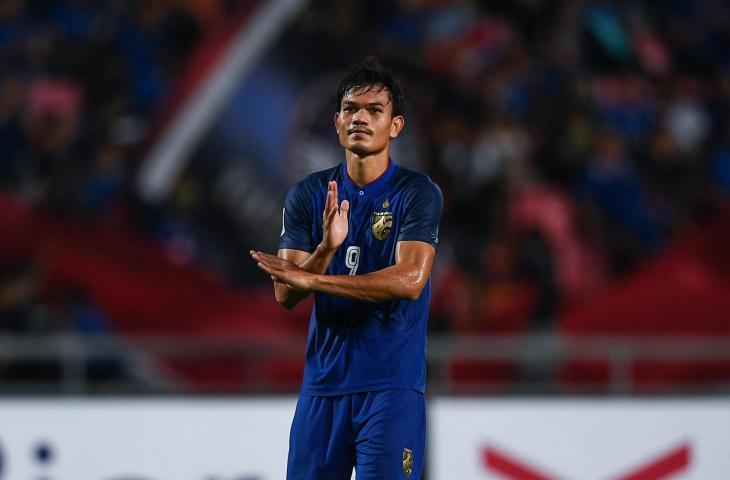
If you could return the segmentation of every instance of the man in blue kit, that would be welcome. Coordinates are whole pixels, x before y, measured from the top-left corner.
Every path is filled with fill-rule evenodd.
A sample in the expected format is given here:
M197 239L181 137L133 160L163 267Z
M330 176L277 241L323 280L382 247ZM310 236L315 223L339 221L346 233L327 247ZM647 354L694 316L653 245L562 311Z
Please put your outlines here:
M440 189L425 175L397 166L389 157L390 145L404 127L403 94L398 79L372 59L350 67L339 85L334 125L345 152L345 163L311 175L293 187L285 199L279 256L250 251L259 268L273 277L277 302L291 309L311 291L316 295L310 323L303 383L291 429L287 474L287 480L349 480L354 466L358 480L420 479L424 465L426 422L424 398L426 336L430 291L430 275L435 253L443 201Z

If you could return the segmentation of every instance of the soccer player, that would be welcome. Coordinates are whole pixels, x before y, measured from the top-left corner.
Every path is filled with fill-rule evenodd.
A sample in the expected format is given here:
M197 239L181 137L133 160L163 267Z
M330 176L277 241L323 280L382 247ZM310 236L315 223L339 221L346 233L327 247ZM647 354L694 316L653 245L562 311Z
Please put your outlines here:
M287 473L287 480L349 480L354 466L358 480L420 479L424 464L426 419L424 401L426 336L431 274L443 201L440 189L425 175L397 166L389 156L390 145L404 127L402 90L398 79L372 59L350 67L339 85L334 125L345 154L345 163L311 175L291 188L286 198L278 256L256 251L249 252L260 268L273 278L277 302L290 309L311 291L315 297L309 330L303 383L291 429Z

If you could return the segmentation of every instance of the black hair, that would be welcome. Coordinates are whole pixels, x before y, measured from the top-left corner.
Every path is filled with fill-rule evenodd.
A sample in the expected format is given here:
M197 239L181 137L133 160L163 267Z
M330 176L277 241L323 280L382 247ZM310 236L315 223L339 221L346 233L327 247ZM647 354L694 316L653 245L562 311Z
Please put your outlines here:
M364 61L350 65L340 83L337 92L336 107L336 111L340 111L342 98L351 91L356 90L361 91L364 93L374 88L378 91L383 90L387 90L392 106L392 113L393 117L404 114L405 100L400 81L395 74L390 71L383 68L376 58L372 57L367 57Z

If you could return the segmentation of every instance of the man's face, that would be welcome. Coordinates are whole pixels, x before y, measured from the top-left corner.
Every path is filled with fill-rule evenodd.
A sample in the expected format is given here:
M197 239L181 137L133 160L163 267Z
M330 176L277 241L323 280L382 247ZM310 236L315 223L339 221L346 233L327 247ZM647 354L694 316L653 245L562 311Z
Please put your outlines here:
M359 88L346 93L341 100L340 111L335 114L334 120L340 143L346 149L360 156L372 155L381 152L387 148L391 139L396 138L403 126L405 120L400 115L393 117L392 112L392 105L388 90L378 86L370 88Z

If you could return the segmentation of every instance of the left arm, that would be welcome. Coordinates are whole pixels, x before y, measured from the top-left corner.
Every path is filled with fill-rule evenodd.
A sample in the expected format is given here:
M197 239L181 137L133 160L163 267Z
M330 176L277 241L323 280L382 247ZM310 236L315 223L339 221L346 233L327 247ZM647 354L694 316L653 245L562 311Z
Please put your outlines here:
M260 268L280 281L302 290L325 293L365 302L380 302L401 299L414 300L418 299L430 275L436 249L424 241L399 241L396 246L396 264L365 275L333 275L315 274L305 271L292 262L278 257L260 252L252 252L252 256Z

